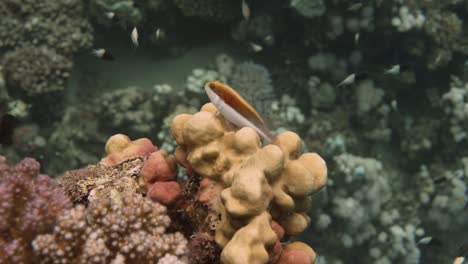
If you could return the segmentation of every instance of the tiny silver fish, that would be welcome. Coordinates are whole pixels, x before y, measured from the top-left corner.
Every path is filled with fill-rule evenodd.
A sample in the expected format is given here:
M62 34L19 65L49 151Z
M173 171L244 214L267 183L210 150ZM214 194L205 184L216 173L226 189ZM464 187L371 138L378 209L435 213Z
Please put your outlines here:
M242 14L244 18L244 19L249 20L250 16L251 13L250 8L246 2L246 0L242 0L241 11L242 9Z
M385 71L386 74L395 75L400 73L401 67L399 64L395 64L397 65L394 65L388 69L386 70Z
M392 100L391 102L391 106L394 110L398 110L398 105L396 100Z
M138 32L136 27L134 27L131 33L131 38L132 42L136 48L137 47L139 46L138 37Z
M361 33L357 32L354 37L354 41L355 45L358 45L359 43L360 38L360 34Z
M252 51L256 53L257 53L263 50L263 47L261 45L251 42L250 41L249 45Z
M162 38L164 34L163 30L161 28L157 28L157 31L156 29L155 34L156 40L158 40Z
M452 264L464 264L465 262L465 258L463 257L456 257L453 262Z
M363 4L362 2L358 2L358 3L351 4L348 8L348 11L356 11L360 9L361 7L362 9Z
M113 55L109 52L107 50L100 48L102 49L93 49L91 53L95 56L100 59L107 60L111 61L115 59Z
M430 243L433 239L432 236L428 236L421 238L417 243L417 244L421 244L425 245Z
M351 74L345 78L342 82L337 85L337 87L344 86L346 86L354 83L356 79L356 74L354 73L352 74Z
M115 16L115 13L113 12L106 12L105 15L108 19L112 20Z

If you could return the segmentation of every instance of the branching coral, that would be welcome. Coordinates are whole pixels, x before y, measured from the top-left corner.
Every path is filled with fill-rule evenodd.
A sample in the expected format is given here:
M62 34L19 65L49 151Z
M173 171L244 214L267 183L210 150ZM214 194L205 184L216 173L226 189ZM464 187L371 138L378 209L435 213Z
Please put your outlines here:
M425 24L425 29L426 33L430 36L436 45L445 48L452 49L455 45L457 41L461 36L462 32L462 21L456 14L452 13L448 13L434 12L429 15L428 19Z
M468 157L463 157L457 161L458 164L452 168L447 168L447 165L438 163L432 164L429 167L425 165L421 166L420 170L417 176L419 191L419 198L422 205L429 208L424 210L427 218L432 222L437 229L445 231L452 229L457 226L461 226L467 223L463 220L468 217L468 213L465 209L468 204L468 197L466 193L468 189Z
M60 155L47 155L44 160L47 170L52 173L63 173L65 170L78 168L85 165L99 161L102 151L102 146L106 141L106 137L104 133L99 130L99 121L93 113L94 108L84 104L79 107L69 106L65 111L60 122L55 123L54 129L47 139L46 151L49 153L60 153Z
M452 135L455 142L461 142L467 138L466 128L468 117L468 110L466 107L468 100L468 83L464 83L458 78L452 77L451 87L449 91L442 96L442 98L445 104L445 112L450 120L450 125L449 130Z
M336 164L334 172L334 184L337 184L338 189L332 202L334 206L333 209L333 214L339 218L343 219L347 222L346 231L342 238L342 242L345 247L350 247L354 244L360 245L372 236L375 228L371 228L369 224L373 219L377 217L382 208L384 203L387 202L391 195L391 191L389 187L388 177L386 176L381 163L378 160L362 158L348 154L342 154L333 158ZM357 187L351 189L345 188L340 188L343 184L348 186L352 185ZM366 192L361 192L359 186L366 185Z
M233 87L249 101L254 102L254 106L262 113L267 114L273 100L275 96L269 71L265 66L251 62L245 62L235 65L232 74L228 79L228 83Z
M16 89L22 92L28 96L38 95L53 92L63 92L65 83L69 76L69 72L72 66L72 62L67 58L59 54L57 54L55 50L42 46L37 47L28 46L14 50L6 54L4 58L4 72L7 86L12 89Z
M257 43L262 45L271 46L275 43L275 35L281 28L281 23L274 23L276 22L271 15L262 14L252 18L248 20L242 20L238 25L232 32L232 36L236 41L246 43L246 44L250 42Z
M44 1L26 0L19 1L15 0L6 0L0 2L0 15L2 19L0 26L0 48L9 48L27 46L39 46L43 45L57 50L58 53L65 54L71 54L81 49L90 47L93 40L92 33L93 31L84 14L84 2L77 0L48 0Z
M39 263L65 263L107 263L112 261L138 263L187 263L183 258L187 251L187 242L181 233L167 233L166 229L170 223L170 219L167 215L165 207L144 198L140 195L132 192L127 192L123 195L121 204L117 204L108 199L102 199L91 202L88 209L81 205L70 210L60 217L53 233L38 236L32 243L34 250L39 254Z
M334 180L329 189L331 211L322 215L318 218L317 225L318 229L335 230L337 239L329 242L330 248L334 245L341 250L354 252L362 249L365 254L361 256L363 263L390 263L394 262L405 263L416 263L420 256L420 251L417 244L418 238L424 235L424 230L419 227L421 220L414 214L407 214L402 208L414 212L418 208L411 204L414 197L410 195L399 198L397 203L392 199L394 191L401 191L400 184L397 179L388 168L384 168L382 163L376 159L358 157L347 153L344 153L334 157L333 172L332 176Z
M61 121L55 124L54 130L48 139L47 151L51 153L61 153L61 156L47 156L47 170L61 173L65 170L64 163L68 165L67 169L75 169L98 161L102 153L102 146L106 142L108 134L117 131L124 133L132 137L139 137L147 135L154 131L158 131L157 136L153 135L152 139L158 139L160 144L170 153L173 149L168 148L174 145L169 132L170 121L159 122L165 118L171 118L175 114L170 112L179 106L182 95L177 94L169 85L156 85L154 89L150 90L132 86L126 89L120 89L104 93L91 100L82 102L79 106L73 105L67 107Z
M125 135L117 134L108 139L105 147L107 155L101 162L81 169L67 172L59 178L59 183L69 197L79 205L60 216L52 234L39 235L32 243L41 263L60 262L80 263L84 262L99 263L115 261L138 263L187 263L184 257L187 253L187 241L181 233L166 233L171 222L164 206L158 203L154 203L140 194L160 182L171 183L171 176L175 176L175 167L168 168L167 154L158 150L148 139L143 138L132 141ZM88 204L87 208L80 204ZM175 166L175 160L171 164Z
M143 19L143 13L141 9L137 7L135 1L129 0L91 0L90 3L90 7L91 13L98 24L108 26L112 25L115 21L114 16L119 19L119 23L125 28L129 25L136 25L140 24Z
M326 183L326 167L324 162L317 154L309 153L300 154L300 138L292 132L286 132L279 135L275 145L260 146L259 137L253 129L244 127L238 130L227 129L221 116L215 114L216 108L211 104L207 104L195 115L180 115L175 118L172 125L172 132L179 146L175 154L178 162L201 177L200 188L197 194L198 200L208 206L209 214L216 227L216 241L222 248L221 261L225 263L266 263L279 252L270 256L268 251L280 240L272 228L274 221L279 223L286 234L296 235L303 231L309 223L310 219L306 214L310 204L310 195L318 190ZM306 263L313 261L312 250L308 249L305 254L309 256ZM219 225L214 219L221 218Z
M100 118L105 119L110 123L105 126L112 128L124 126L128 134L136 137L138 133L142 134L149 133L153 127L153 121L154 117L152 109L151 93L148 91L138 87L129 87L129 88L117 90L112 92L103 94L96 102L97 112L100 113Z
M321 0L291 0L290 2L290 6L296 10L299 14L307 18L312 18L321 16L325 13L326 9L325 1Z
M63 193L54 180L45 175L39 175L39 170L40 166L38 162L30 158L25 159L16 165L11 167L7 165L5 157L0 155L0 231L2 235L0 239L0 263L34 263L32 248L30 242L34 237L40 234L50 232L55 224L57 216L67 209L71 207L71 203Z
M192 17L196 17L203 20L211 21L224 22L229 21L240 15L240 14L236 12L238 10L238 3L234 1L224 0L201 0L197 1L185 0L175 0L174 3L182 12L185 16Z

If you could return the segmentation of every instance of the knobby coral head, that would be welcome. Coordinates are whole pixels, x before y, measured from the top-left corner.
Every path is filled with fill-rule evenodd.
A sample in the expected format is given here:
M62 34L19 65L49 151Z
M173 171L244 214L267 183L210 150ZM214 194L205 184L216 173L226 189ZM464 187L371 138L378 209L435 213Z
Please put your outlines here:
M209 188L200 188L197 197L210 197L214 200L207 203L213 215L219 215L221 220L217 223L215 238L218 245L222 248L221 261L225 263L265 263L274 260L278 263L290 263L294 260L304 263L314 262L315 254L309 246L290 243L288 247L282 248L278 243L281 239L272 226L279 224L283 233L290 236L299 234L310 224L310 218L307 214L311 203L311 195L321 189L326 184L327 170L324 160L315 153L301 153L301 141L299 136L292 132L285 132L278 135L273 143L263 147L256 130L250 127L234 128L219 114L215 105L210 103L203 106L200 112L193 115L179 115L173 121L171 127L172 133L178 145L175 156L180 164L193 170Z

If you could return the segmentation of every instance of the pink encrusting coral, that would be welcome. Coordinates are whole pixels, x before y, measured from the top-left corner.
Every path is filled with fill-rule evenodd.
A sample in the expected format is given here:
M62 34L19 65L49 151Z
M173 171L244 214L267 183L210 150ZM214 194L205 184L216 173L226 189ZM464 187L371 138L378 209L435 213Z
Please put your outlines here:
M181 195L181 188L179 184L176 180L177 174L177 165L176 160L165 151L163 150L159 150L152 153L144 163L141 172L142 180L145 182L148 189L147 195L153 200L166 205L173 204Z
M132 141L126 135L118 134L109 138L105 148L107 156L101 160L100 164L111 167L119 166L123 164L127 171L131 171L137 175L139 184L152 200L168 205L173 203L181 196L181 188L179 184L176 180L177 174L177 164L174 158L168 155L165 150L159 150L149 139L145 138L137 139ZM131 169L124 165L131 163L129 161L134 160L135 164L139 158L143 163L136 166L131 166Z
M45 175L39 174L40 164L33 159L27 158L23 160L15 166L9 166L6 162L6 158L0 155L0 234L0 263L31 263L33 252L30 243L34 237L40 234L52 231L58 215L71 207L71 203L54 180Z
M108 139L105 148L107 156L101 160L101 164L112 166L120 163L127 160L139 157L144 157L159 149L148 139L143 138L132 141L125 135L121 134L117 134Z

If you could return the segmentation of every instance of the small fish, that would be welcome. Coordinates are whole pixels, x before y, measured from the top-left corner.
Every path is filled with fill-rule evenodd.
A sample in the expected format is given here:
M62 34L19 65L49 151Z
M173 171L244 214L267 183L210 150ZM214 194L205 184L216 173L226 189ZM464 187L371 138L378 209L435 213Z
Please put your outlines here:
M398 105L396 100L392 100L391 102L391 106L394 110L398 110Z
M386 74L395 75L399 74L401 69L401 66L399 64L395 64L397 65L394 65L388 69L386 70L385 71Z
M136 27L134 27L131 33L131 38L132 42L136 48L137 47L139 46L138 37L138 32Z
M105 15L107 18L111 20L115 18L115 13L113 12L106 12Z
M270 34L268 35L263 39L267 42L271 42L273 40L273 36Z
M427 236L422 238L416 243L419 244L423 244L425 245L430 243L433 239L431 236Z
M251 42L250 41L249 45L252 51L256 53L257 53L263 50L263 47L261 45Z
M157 31L156 29L155 34L156 40L158 40L162 38L164 34L164 32L161 28L157 28Z
M465 258L463 257L456 257L453 262L452 264L464 264L465 262Z
M337 85L337 87L350 85L350 84L354 83L356 78L356 74L354 73L352 74L351 74L345 78L342 82Z
M422 237L417 243L419 245L435 246L438 247L442 245L442 241L441 241L438 239L431 236L424 236L426 237Z
M358 3L351 4L348 8L347 10L350 11L356 11L360 9L361 7L362 9L363 4L362 2L358 2Z
M235 125L241 127L251 127L266 140L269 142L273 142L275 138L268 128L262 117L260 115L242 96L229 86L218 81L212 81L205 84L205 90L210 100L216 107L226 120Z
M354 41L355 45L358 45L359 44L360 36L360 32L357 32L354 37Z
M113 61L115 59L114 57L111 53L106 50L101 48L102 49L94 49L91 53L98 58L104 60Z
M347 86L352 84L358 81L360 81L366 78L369 74L365 72L361 72L357 73L353 73L346 77L342 82L337 85L337 87L343 86Z
M251 13L250 8L246 2L246 0L242 0L241 11L242 9L242 14L245 20L249 20L250 16Z

